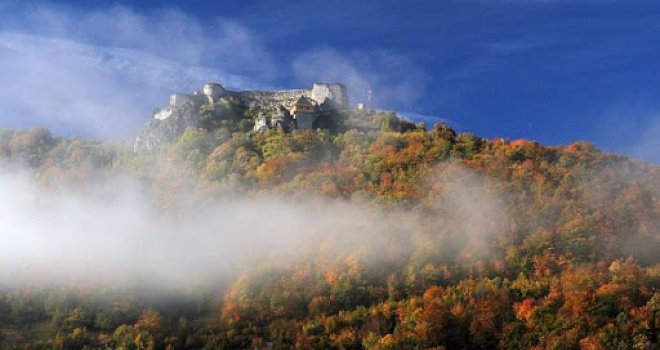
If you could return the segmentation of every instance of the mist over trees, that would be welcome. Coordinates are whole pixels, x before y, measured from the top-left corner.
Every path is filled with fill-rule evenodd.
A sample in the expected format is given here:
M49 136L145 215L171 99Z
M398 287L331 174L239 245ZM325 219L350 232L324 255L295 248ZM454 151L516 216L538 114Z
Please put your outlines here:
M430 129L409 125L402 131L317 130L251 133L239 121L188 130L174 142L155 151L134 154L130 144L55 137L46 129L0 130L0 215L11 220L4 235L0 271L0 349L291 349L655 349L660 321L660 167L601 152L586 142L550 147L526 140L489 140L439 124Z

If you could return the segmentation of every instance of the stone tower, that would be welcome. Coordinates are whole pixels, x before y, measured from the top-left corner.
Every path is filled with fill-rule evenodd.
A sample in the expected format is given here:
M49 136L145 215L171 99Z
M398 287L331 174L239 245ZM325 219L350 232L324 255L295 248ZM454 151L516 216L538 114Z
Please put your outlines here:
M223 86L217 83L210 82L203 85L203 92L204 94L207 98L209 103L213 103L217 102L220 97L225 95L226 91Z
M331 103L335 107L342 108L348 108L348 97L347 93L346 88L343 84L337 83L314 83L311 94L311 98L319 104L326 102Z

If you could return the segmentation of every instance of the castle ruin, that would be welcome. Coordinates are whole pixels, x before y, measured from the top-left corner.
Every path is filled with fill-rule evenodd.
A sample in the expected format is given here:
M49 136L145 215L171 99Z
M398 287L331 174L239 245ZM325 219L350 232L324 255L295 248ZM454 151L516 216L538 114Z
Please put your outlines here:
M198 107L204 104L216 104L222 97L237 97L247 108L256 108L268 112L273 116L269 122L265 115L260 115L255 122L254 131L262 131L266 128L276 127L304 129L311 129L318 116L321 106L337 109L343 109L348 108L348 96L345 86L339 83L314 83L311 89L298 89L267 91L234 91L226 90L221 84L210 82L204 85L202 91L196 91L192 94L175 93L170 96L170 102L167 107L157 110L154 114L154 118L164 120L170 117L174 109L186 106Z
M354 114L350 111L346 87L339 83L314 83L311 88L268 91L234 91L225 89L221 84L210 82L203 85L202 89L190 94L176 93L171 95L168 106L154 110L153 117L146 124L144 129L137 135L134 145L134 152L156 149L160 145L170 143L191 128L216 128L226 122L235 123L243 132L252 128L252 132L259 133L272 129L277 129L286 132L297 129L304 130L319 128L336 128L364 130L368 131L382 129L382 123L378 114L371 109L371 94L367 105L360 104Z

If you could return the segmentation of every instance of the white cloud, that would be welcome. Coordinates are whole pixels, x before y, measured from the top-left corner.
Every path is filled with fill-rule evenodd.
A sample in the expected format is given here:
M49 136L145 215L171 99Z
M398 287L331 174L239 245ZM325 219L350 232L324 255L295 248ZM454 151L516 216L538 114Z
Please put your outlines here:
M46 126L61 134L79 134L100 137L127 137L145 122L153 107L164 104L172 91L192 91L206 81L215 80L233 88L249 88L273 78L275 70L270 57L253 33L238 23L219 19L211 25L204 25L195 18L178 11L170 10L144 14L139 14L127 8L115 7L83 14L64 8L41 5L34 8L24 8L19 20L0 26L0 126L25 127L37 124ZM244 76L258 76L261 81L249 80Z
M249 29L237 22L219 18L208 23L181 11L169 9L140 13L126 7L116 6L90 12L80 13L68 8L42 5L34 9L25 12L21 22L7 27L29 32L36 35L61 38L103 47L112 47L134 49L188 65L203 66L221 65L226 71L259 73L270 77L274 72L274 65L257 37Z
M394 210L382 211L338 201L298 198L294 201L275 197L263 192L257 195L225 196L216 200L181 189L160 189L176 200L164 212L158 205L162 192L145 182L120 173L90 180L73 188L67 186L45 187L27 170L0 169L0 229L3 239L0 249L0 286L52 284L60 286L81 282L107 283L116 286L151 286L160 290L185 289L200 287L214 288L263 260L283 266L312 257L321 261L357 255L374 264L386 263L421 249L448 247L477 256L489 255L492 240L502 233L508 221L503 204L495 192L491 194L492 180L481 177L456 164L444 163L438 171L438 180L432 191L434 215L421 217L416 213Z
M406 56L396 53L381 50L377 51L355 51L344 53L329 47L321 47L299 55L293 60L292 65L293 74L299 82L319 81L332 82L342 82L347 86L352 103L365 102L367 90L371 84L374 93L373 97L375 106L382 109L405 108L413 107L424 96L426 85L426 76L423 70L417 66Z
M382 109L402 109L414 111L425 91L426 74L405 55L382 50L341 52L328 46L292 54L284 64L291 62L292 74L278 66L261 38L241 23L221 18L203 21L178 10L165 9L143 13L119 5L86 12L55 5L13 3L9 8L14 17L0 24L0 127L24 128L36 125L46 126L59 135L78 135L99 138L129 138L150 118L152 108L164 105L172 92L191 92L207 81L217 81L232 89L268 88L275 85L306 87L316 81L337 81L347 84L352 103L365 101L367 87L373 85L375 106Z

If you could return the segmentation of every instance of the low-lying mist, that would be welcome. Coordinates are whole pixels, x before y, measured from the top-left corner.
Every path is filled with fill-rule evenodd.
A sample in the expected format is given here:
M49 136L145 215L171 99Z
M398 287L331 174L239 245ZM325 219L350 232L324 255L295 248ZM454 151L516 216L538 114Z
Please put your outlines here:
M0 287L32 285L64 286L79 283L87 283L153 290L202 289L216 287L254 264L286 265L312 258L316 261L339 259L358 253L367 263L378 264L407 257L413 251L436 251L468 250L477 255L488 254L488 241L502 232L506 218L502 203L484 189L488 182L456 166L449 166L442 174L441 185L433 188L437 199L424 205L435 214L422 216L421 211L386 209L371 205L360 205L344 201L316 199L294 200L268 196L234 196L212 202L205 201L178 215L159 210L147 185L127 176L115 176L78 189L47 188L39 185L28 171L0 171L0 225L2 241L0 248Z

